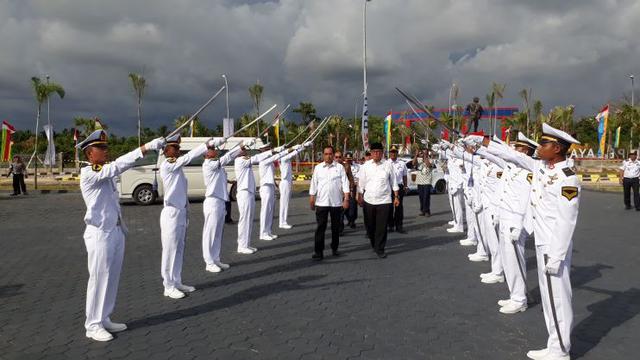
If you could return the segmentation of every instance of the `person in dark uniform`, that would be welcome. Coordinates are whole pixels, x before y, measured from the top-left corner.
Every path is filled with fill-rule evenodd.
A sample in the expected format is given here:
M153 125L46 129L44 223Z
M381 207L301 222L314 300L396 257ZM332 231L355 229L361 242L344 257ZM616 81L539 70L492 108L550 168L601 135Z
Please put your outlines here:
M478 122L482 115L484 110L482 106L480 105L478 97L474 97L472 103L468 104L465 110L468 112L467 133L473 132L477 132ZM471 129L473 125L473 130Z

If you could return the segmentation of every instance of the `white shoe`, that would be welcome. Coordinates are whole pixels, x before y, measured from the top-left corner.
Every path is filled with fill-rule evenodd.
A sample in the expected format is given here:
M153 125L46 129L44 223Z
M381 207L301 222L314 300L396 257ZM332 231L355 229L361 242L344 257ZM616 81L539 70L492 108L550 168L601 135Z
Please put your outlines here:
M464 231L460 228L453 227L446 230L446 231L450 233L463 233Z
M542 359L547 356L549 352L547 348L539 350L534 350L527 352L527 357L529 357L531 359Z
M453 220L452 220L447 223L447 224L452 226L455 225L455 221Z
M481 273L480 276L481 279L484 278L491 276L493 276L493 273L491 272L487 272L489 273ZM503 306L502 304L501 306Z
M472 240L467 238L459 241L459 244L463 246L476 246L477 244L478 243Z
M490 276L489 276L482 278L481 282L483 283L490 284L499 283L503 283L504 281L504 276L500 275L492 275Z
M277 239L278 237L278 235L274 234L269 234L269 236L273 239Z
M185 293L190 293L196 291L196 288L192 286L181 284L177 285L176 284L176 288L181 291Z
M258 250L257 248L249 246L248 249L249 249L255 252Z
M116 323L109 321L111 320L106 320L102 323L106 331L113 333L120 332L127 330L127 328L126 324L122 323Z
M208 264L205 269L206 271L214 273L218 273L222 271L222 268L220 267L216 264Z
M284 225L280 225L279 228L282 229L287 229L287 230L292 228L292 226L288 224L282 224Z
M527 310L527 304L520 304L515 302L511 302L506 305L502 307L501 307L499 311L504 314L515 314Z
M541 357L535 359L546 360L570 360L570 355L558 355L546 353L548 355Z
M263 235L258 239L265 241L271 241L275 239L271 236L267 235Z
M98 341L104 342L112 340L113 338L112 334L103 328L99 328L99 329L89 331L88 329L86 332L86 337Z
M181 291L176 288L169 288L164 290L164 296L169 297L173 299L180 299L185 297L185 294Z
M216 263L215 261L215 265L217 265L220 269L225 270L229 269L231 265L227 264L217 261Z
M238 248L237 251L238 253L243 254L252 254L256 252L250 248Z
M498 306L502 307L506 306L511 303L511 299L504 299L502 300L498 300L497 305L498 303ZM481 274L481 278L483 276L484 274Z
M472 254L468 257L470 261L474 262L478 262L487 261L489 260L488 256L475 254Z

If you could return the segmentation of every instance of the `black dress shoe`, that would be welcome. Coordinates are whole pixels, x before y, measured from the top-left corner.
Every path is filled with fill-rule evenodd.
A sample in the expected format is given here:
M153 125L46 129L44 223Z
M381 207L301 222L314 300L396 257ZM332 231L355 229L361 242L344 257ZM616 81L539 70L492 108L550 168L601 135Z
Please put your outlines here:
M337 250L332 250L332 255L336 257L338 257L342 254Z
M355 229L356 227L355 223L350 223L349 225L351 229Z
M407 231L406 231L402 229L398 229L397 232L401 234L407 234Z
M377 256L382 259L386 258L387 256L385 252L381 252L383 253L377 253Z
M315 253L312 255L312 259L315 261L319 261L323 259L323 255L321 254Z

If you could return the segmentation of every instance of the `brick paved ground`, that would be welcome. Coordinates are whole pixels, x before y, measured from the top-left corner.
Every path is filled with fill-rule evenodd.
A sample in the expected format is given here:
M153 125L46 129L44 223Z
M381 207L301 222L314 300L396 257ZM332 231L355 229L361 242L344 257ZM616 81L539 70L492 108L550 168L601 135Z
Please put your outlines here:
M482 285L477 274L488 271L488 263L471 263L465 259L469 250L456 244L459 238L446 233L444 225L449 219L445 196L434 197L432 218L415 217L417 197L407 197L407 235L390 234L387 260L377 259L369 249L360 228L341 239L344 256L315 263L310 260L314 217L306 208L306 197L292 200L292 231L275 231L281 236L274 242L253 241L259 252L249 256L234 253L236 228L227 226L222 259L232 264L231 270L218 274L205 273L199 241L203 219L201 203L192 201L183 279L200 290L182 300L163 298L160 274L160 242L158 222L161 207L122 206L130 229L114 320L126 322L130 328L108 343L95 343L83 337L84 305L87 274L85 249L82 238L84 205L78 193L41 195L12 199L0 194L0 219L2 227L0 258L0 358L5 359L138 359L345 359L522 359L526 350L544 347L546 336L539 304L523 314L509 316L498 313L495 301L506 296L506 285ZM637 228L640 213L622 210L620 195L585 192L575 239L573 276L575 320L573 357L588 359L637 359L640 303L640 239ZM539 295L535 269L529 269L529 286L535 295ZM533 251L527 250L528 265L534 265Z

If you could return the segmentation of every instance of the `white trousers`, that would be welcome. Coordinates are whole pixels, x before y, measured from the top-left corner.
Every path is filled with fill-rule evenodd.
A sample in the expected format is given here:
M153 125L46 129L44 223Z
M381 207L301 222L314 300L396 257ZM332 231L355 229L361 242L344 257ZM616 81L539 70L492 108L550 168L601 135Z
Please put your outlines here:
M546 246L536 246L536 250L539 284L545 321L549 336L547 344L550 354L559 355L567 355L571 346L570 339L570 335L573 323L572 296L572 290L570 278L571 258L572 249L570 247L565 259L561 263L558 274L550 276L556 313L559 325L560 333L566 352L565 354L561 349L552 313L552 309L549 295L547 279L544 269L545 265L544 259L544 255L547 251Z
M289 203L291 195L292 182L287 180L281 180L279 187L280 194L279 205L279 226L288 225L287 218L288 220L288 211Z
M464 230L464 208L463 201L464 203L463 193L460 189L457 192L451 195L452 204L453 204L452 208L454 215L454 228Z
M487 239L485 235L484 222L484 218L487 213L483 209L477 214L478 234L478 239L476 250L476 254L484 256L489 256L490 254L487 243Z
M84 239L88 257L88 264L89 278L87 288L85 329L90 330L95 330L103 327L103 322L108 319L114 308L123 260L125 244L125 236L119 225L112 230L107 232L92 226L87 226L84 233Z
M494 227L492 218L495 216L492 208L486 207L483 209L482 226L482 234L485 240L485 244L488 246L491 257L491 272L495 275L502 275L503 271L502 261L500 256L501 254L498 236L497 238L496 228Z
M160 222L162 249L161 272L165 289L175 288L178 285L182 285L181 274L183 260L186 232L187 224L188 226L187 212L186 208L180 209L166 205L161 212Z
M526 271L525 250L526 232L521 230L519 239L516 243L512 242L510 233L512 228L518 228L522 229L522 222L514 221L501 217L499 227L500 243L502 251L501 256L505 277L510 293L510 299L514 302L523 305L527 304L526 291Z
M475 214L471 207L466 200L466 195L465 197L464 206L465 210L465 214L467 226L467 239L474 241L478 241L477 232L477 225Z
M254 217L255 197L254 193L245 190L237 191L236 198L239 213L238 226L238 239L237 237L238 248L247 248L250 244L250 240Z
M225 212L225 202L220 199L212 197L207 197L204 201L203 205L204 221L202 240L203 256L204 260L207 265L212 265L220 261L220 252L223 235Z
M273 214L275 205L275 186L271 184L264 184L266 185L261 185L259 190L261 199L260 224L260 237L272 235Z

